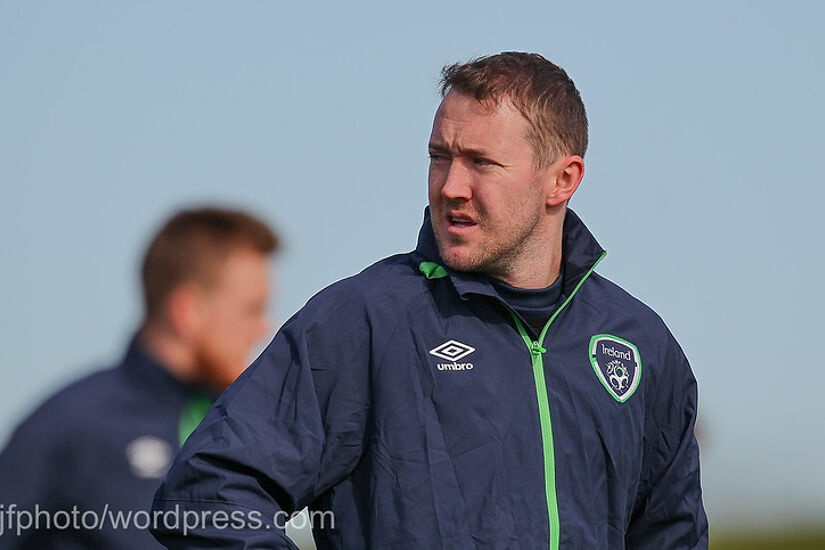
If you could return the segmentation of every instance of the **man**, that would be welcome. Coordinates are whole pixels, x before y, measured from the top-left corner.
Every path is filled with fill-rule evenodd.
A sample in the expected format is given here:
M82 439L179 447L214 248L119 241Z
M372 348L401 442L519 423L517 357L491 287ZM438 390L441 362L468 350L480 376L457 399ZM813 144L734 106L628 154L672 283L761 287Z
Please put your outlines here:
M269 256L278 246L277 238L263 222L243 212L214 208L181 211L169 220L150 243L141 269L146 318L120 364L77 381L47 400L18 428L0 457L0 499L5 511L0 548L133 549L161 548L146 530L152 497L177 450L208 409L214 398L246 368L253 345L268 332L266 309L269 285Z
M583 177L588 121L578 92L564 71L538 55L508 52L443 69L442 100L430 135L429 206L415 252L391 257L322 291L285 325L264 353L225 393L181 451L155 498L154 510L162 513L179 507L202 519L189 530L161 525L154 534L170 548L293 548L278 529L280 516L305 506L335 515L312 523L318 548L675 549L707 547L707 526L701 498L697 446L693 433L696 410L696 384L684 355L658 315L593 271L605 253L567 204Z

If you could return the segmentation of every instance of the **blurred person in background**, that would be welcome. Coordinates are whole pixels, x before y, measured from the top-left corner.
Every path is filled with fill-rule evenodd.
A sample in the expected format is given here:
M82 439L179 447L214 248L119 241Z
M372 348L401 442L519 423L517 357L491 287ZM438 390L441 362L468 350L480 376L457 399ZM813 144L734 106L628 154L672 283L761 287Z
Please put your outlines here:
M279 247L278 238L264 222L242 211L208 207L181 211L168 220L152 240L141 265L145 317L122 360L116 367L91 374L54 394L17 428L0 457L0 500L6 513L0 543L1 549L134 549L161 548L143 527L153 494L181 444L205 415L215 398L246 368L254 345L270 332L267 308L270 282L270 257ZM12 513L27 511L38 520L39 529L32 525L17 534ZM63 528L72 511L76 510L68 528Z

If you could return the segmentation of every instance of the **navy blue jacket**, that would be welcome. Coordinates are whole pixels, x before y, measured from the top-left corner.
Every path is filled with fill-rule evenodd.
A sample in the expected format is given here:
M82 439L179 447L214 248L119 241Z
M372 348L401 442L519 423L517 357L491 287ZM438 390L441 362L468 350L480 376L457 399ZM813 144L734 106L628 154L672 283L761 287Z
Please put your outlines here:
M187 425L186 415L202 398L197 388L179 381L133 342L121 363L117 367L97 372L68 386L51 397L17 428L0 457L0 501L5 508L32 513L41 509L40 529L29 528L16 535L16 526L5 517L4 531L0 539L0 549L93 549L144 550L161 547L144 527L147 518L138 515L132 528L113 527L119 512L148 514L153 496L176 452ZM47 530L47 510L56 523ZM73 519L65 517L77 509Z
M167 548L293 549L283 533L268 523L279 512L303 508L334 512L334 528L328 515L314 521L318 549L471 549L690 549L707 547L707 525L701 498L698 448L693 432L697 401L696 384L684 354L657 314L592 270L605 253L572 210L567 212L563 240L564 273L562 303L541 334L534 336L500 299L488 278L442 268L427 217L415 252L390 257L320 292L283 327L263 354L222 396L180 452L154 502L156 511L185 510L205 516L247 514L232 525L204 522L186 539L177 528L154 531Z

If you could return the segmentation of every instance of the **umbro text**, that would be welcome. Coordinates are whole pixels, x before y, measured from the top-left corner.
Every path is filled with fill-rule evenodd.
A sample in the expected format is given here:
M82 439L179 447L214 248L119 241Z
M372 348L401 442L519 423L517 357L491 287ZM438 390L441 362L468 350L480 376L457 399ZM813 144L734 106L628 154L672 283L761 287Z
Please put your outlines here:
M473 363L461 363L454 362L450 363L438 363L436 367L440 370L448 370L457 371L470 370L474 368Z

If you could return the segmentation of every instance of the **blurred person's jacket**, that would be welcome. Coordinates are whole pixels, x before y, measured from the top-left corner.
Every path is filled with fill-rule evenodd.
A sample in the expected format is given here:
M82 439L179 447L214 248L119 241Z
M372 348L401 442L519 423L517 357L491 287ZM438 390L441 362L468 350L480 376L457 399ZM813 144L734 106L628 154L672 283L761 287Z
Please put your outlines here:
M5 515L5 532L0 537L0 549L99 549L140 550L162 548L146 530L152 497L181 443L209 408L212 396L204 388L180 381L147 353L134 338L120 364L112 368L93 373L61 390L36 409L16 430L0 456L0 502L17 514L13 517L33 525L17 533L18 526Z

